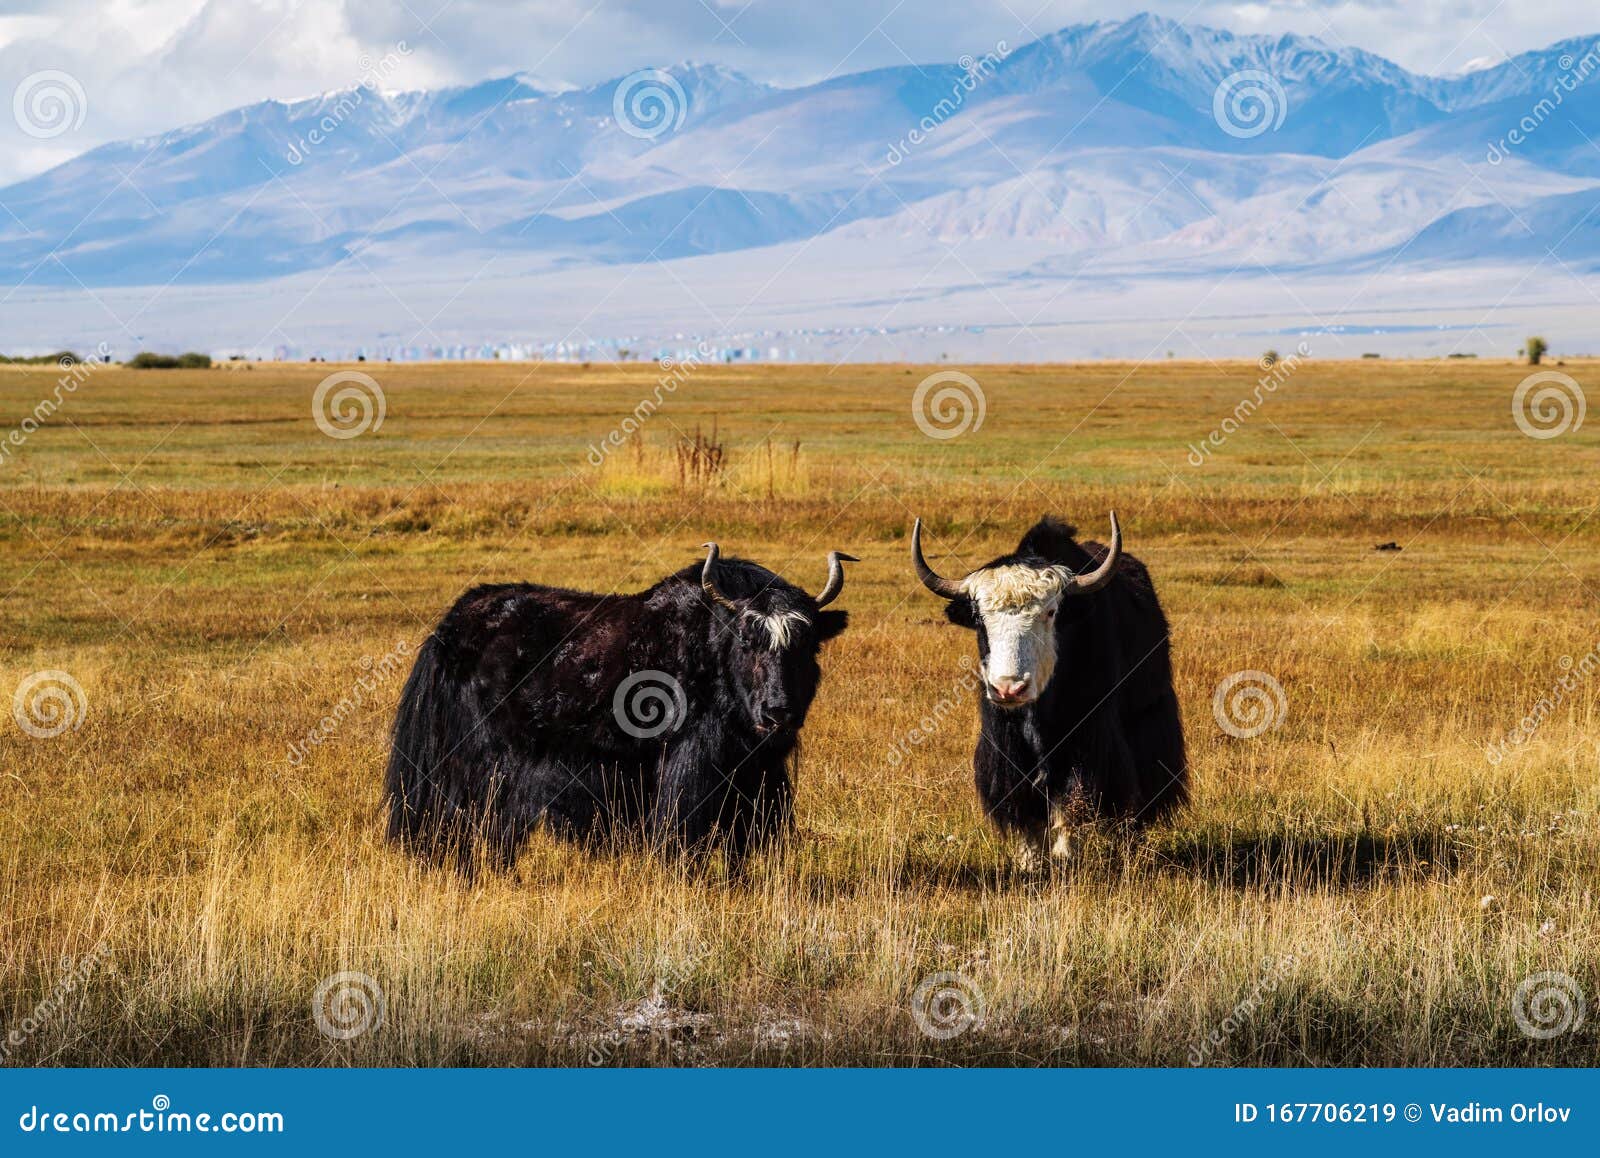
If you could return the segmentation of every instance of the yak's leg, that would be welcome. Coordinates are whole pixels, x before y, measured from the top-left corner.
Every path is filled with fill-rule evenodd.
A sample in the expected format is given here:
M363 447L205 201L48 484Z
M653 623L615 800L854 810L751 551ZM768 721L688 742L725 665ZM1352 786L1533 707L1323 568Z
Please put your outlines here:
M1064 793L1051 799L1049 814L1049 854L1052 861L1061 864L1081 859L1086 846L1092 840L1096 809L1079 786L1075 785Z
M1006 834L1012 861L1017 871L1027 875L1038 875L1049 871L1050 861L1047 830L1042 827L1036 828L1013 829Z
M1081 826L1070 821L1061 810L1053 810L1050 832L1049 854L1053 863L1066 863L1079 859L1086 839Z
M750 774L740 776L736 786L739 791L729 823L730 843L744 854L754 853L779 844L789 834L793 824L793 794L786 754L774 754L760 763L752 759L746 769Z
M1130 731L1130 741L1134 748L1134 761L1140 783L1139 805L1134 818L1141 823L1157 820L1187 799L1187 779L1183 735L1176 699L1171 693L1166 693L1148 708Z
M1020 770L1037 764L1036 737L1009 723L995 729L992 735L986 727L973 754L974 782L985 812L1005 842L1014 867L1021 873L1031 875L1045 872L1048 867L1049 812L1047 796L1034 776Z
M703 857L712 845L727 838L726 814L730 812L737 795L732 770L720 767L720 745L713 745L700 735L692 733L677 735L663 751L660 760L657 792L650 811L649 826L652 839L666 849L694 853Z
M735 790L730 780L718 776L715 783L700 784L692 781L672 786L665 783L652 811L650 826L653 839L667 849L703 854L714 844L726 841L731 834L722 824L722 817Z
M1121 732L1113 732L1110 749L1106 754L1103 764L1107 781L1106 792L1112 804L1109 814L1122 818L1137 818L1142 814L1145 804L1137 754Z

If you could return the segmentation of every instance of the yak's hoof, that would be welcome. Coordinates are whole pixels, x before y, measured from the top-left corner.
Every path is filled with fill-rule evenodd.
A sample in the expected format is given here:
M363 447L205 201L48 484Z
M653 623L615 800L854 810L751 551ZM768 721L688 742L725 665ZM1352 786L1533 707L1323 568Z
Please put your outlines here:
M1057 827L1052 833L1049 850L1051 862L1057 865L1063 865L1082 860L1088 846L1093 838L1092 834L1081 826Z
M1014 866L1019 873L1029 876L1042 876L1048 874L1051 866L1051 859L1042 841L1029 838L1023 838L1013 842L1012 858Z

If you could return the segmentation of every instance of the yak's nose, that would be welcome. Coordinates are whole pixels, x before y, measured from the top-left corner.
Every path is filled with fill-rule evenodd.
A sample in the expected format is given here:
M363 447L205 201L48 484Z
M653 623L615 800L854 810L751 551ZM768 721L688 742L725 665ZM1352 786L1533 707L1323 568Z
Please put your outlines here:
M787 708L783 707L766 708L762 713L761 722L763 729L769 731L776 731L787 730L792 722L791 714Z
M1031 684L1031 676L1025 675L1013 678L998 678L992 681L991 685L995 700L1003 703L1020 703L1026 698Z

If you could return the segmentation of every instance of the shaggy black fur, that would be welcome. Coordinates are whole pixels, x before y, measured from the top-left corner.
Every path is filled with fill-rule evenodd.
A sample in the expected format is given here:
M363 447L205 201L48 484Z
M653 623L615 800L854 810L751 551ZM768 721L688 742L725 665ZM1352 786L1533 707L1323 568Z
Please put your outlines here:
M466 866L476 845L504 867L536 824L590 846L642 839L671 849L701 851L721 846L733 865L782 834L791 823L791 757L820 679L819 646L846 628L847 612L819 609L813 597L750 561L723 559L716 574L720 590L740 607L737 613L712 602L702 591L697 563L634 595L606 596L525 584L481 586L464 593L424 643L400 699L387 774L390 838L431 859L457 857ZM774 652L763 617L784 611L799 614L789 646ZM633 735L623 724L656 726L671 712L671 726L652 738ZM652 673L617 705L618 688L633 674ZM682 689L680 713L667 679Z
M1097 593L1063 597L1056 619L1058 658L1054 677L1032 705L1006 710L981 697L981 735L973 758L977 789L986 813L1001 829L1042 841L1051 819L1051 803L1088 818L1113 818L1139 825L1159 818L1186 801L1187 768L1181 723L1171 672L1168 625L1144 564L1124 551L1114 578ZM1065 565L1076 573L1091 571L1104 559L1108 548L1096 542L1077 543L1074 528L1047 516L1026 533L1016 551L986 564ZM962 596L946 605L950 621L978 632L980 657L987 661L988 643L973 601Z

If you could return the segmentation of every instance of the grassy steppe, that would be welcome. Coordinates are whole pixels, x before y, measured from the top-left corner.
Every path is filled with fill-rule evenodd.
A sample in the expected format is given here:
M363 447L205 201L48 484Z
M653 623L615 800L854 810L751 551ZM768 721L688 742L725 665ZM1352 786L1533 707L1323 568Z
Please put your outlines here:
M1197 467L1189 451L1258 389L1253 363L970 368L986 398L982 428L942 441L913 422L911 393L932 367L703 368L687 372L635 442L595 468L588 452L659 388L656 366L365 365L386 396L382 427L350 439L328 438L312 419L312 392L333 366L166 372L97 369L0 462L0 697L38 671L65 671L84 691L80 726L41 738L0 716L0 1028L16 1028L52 993L59 999L11 1055L21 1064L947 1063L1158 1064L1226 1064L1600 1064L1596 1016L1548 1040L1521 1033L1512 1014L1517 985L1535 971L1561 971L1600 996L1599 690L1581 662L1600 642L1600 426L1534 440L1514 424L1510 398L1528 369L1507 363L1304 363ZM815 590L831 547L861 555L841 600L854 626L830 647L799 770L799 833L734 887L643 858L592 859L536 838L511 874L464 881L408 862L381 843L380 783L388 718L400 686L382 658L419 639L471 582L513 579L631 591L695 558L708 537ZM1058 512L1098 538L1115 505L1169 612L1193 765L1194 805L1135 847L1104 841L1055 881L1019 877L980 817L968 770L977 714L958 685L974 643L911 578L906 536L914 514L928 521L934 562L951 572L1006 550L1041 512ZM370 975L386 997L384 1025L344 1043L318 1032L310 1004L319 980L344 969ZM1243 668L1269 672L1286 693L1281 726L1242 740L1217 726L1212 691ZM921 1034L910 1010L919 981L940 970L961 973L983 1020L948 1040ZM59 369L0 367L0 426L12 429L57 387ZM717 484L680 483L672 445L714 424L729 460ZM1578 676L1529 741L1495 764L1484 754L1569 675ZM962 707L898 763L890 750L952 694ZM290 747L353 696L329 738L295 761ZM107 960L64 995L62 981L103 942ZM1592 386L1600 366L1564 368Z

